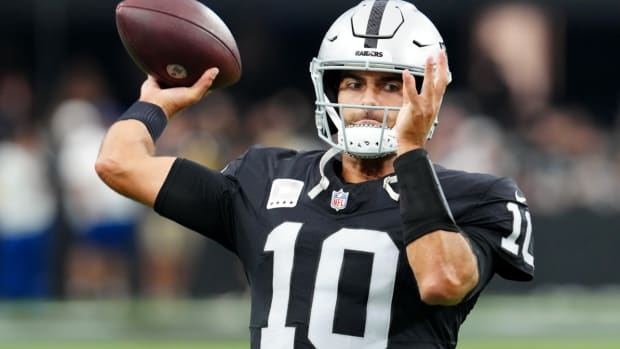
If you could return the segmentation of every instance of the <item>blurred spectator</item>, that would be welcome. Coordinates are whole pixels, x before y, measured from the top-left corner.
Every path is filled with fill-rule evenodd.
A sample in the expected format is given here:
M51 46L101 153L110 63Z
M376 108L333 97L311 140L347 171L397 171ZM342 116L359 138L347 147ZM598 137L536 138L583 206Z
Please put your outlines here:
M158 298L165 297L187 297L190 293L193 261L197 259L198 251L206 244L205 240L196 233L182 227L177 224L163 220L159 215L152 213L147 213L139 230L139 238L142 291L145 296Z
M427 143L428 150L432 157L434 162L450 168L473 172L489 173L497 175L514 177L517 172L517 165L516 160L512 154L512 140L508 138L502 127L494 119L481 115L469 115L460 99L448 95L445 99L441 110L439 123L431 141Z
M51 250L50 245L51 234L54 224L55 212L54 199L48 179L41 140L37 132L29 127L16 130L12 140L0 142L0 213L0 298L22 298L43 297L49 295L50 283L49 275Z
M312 112L314 108L307 98L301 93L294 89L284 89L265 100L259 101L250 108L244 121L245 130L248 140L252 144L260 144L264 146L285 147L300 150L311 150L320 149L324 147L316 135L304 131L315 130L311 123L314 119Z
M535 122L525 135L528 145L522 153L520 181L532 204L539 213L557 213L577 207L594 209L600 212L620 211L620 184L612 159L613 150L609 141L609 135L594 125L591 115L577 107L550 109L538 116Z
M198 161L213 168L222 168L225 164L239 156L245 149L245 140L242 134L242 126L237 105L230 95L222 91L216 91L200 102L183 111L179 117L186 126L185 134L181 133L177 135L172 134L166 130L167 137L164 143L174 145L173 154L178 154L179 149L196 148L195 144L200 144L203 140L210 143L199 149L203 151L195 150L201 154L194 153ZM184 128L174 126L174 129L182 130Z
M471 91L474 96L480 112L497 118L505 125L510 126L519 125L527 121L529 117L547 107L558 87L558 73L562 69L561 55L556 53L562 44L557 24L549 14L538 5L527 3L511 2L500 4L493 4L481 12L475 20L472 28L471 51L469 77Z
M27 77L21 73L11 72L4 74L0 74L0 141L6 139L10 139L15 129L21 126L27 125L32 122L33 96L32 90Z
M33 100L32 90L27 77L20 73L8 73L0 77L0 268L0 298L27 298L48 296L50 289L50 280L49 275L51 251L51 234L55 220L55 202L47 173L43 140L33 121L31 113Z
M66 100L73 99L82 100L90 103L99 111L101 122L106 126L114 122L122 111L119 107L118 102L110 93L107 80L97 60L87 56L79 56L73 58L66 68L59 76L61 79L58 84L56 100L58 104Z
M68 258L67 293L72 296L97 296L126 295L130 292L131 271L135 269L136 248L135 239L135 231L142 208L136 203L121 196L103 185L94 170L94 161L105 132L99 111L90 103L84 100L68 100L61 103L54 111L51 122L52 139L57 145L57 167L66 209L65 215L75 236L75 242L70 250Z

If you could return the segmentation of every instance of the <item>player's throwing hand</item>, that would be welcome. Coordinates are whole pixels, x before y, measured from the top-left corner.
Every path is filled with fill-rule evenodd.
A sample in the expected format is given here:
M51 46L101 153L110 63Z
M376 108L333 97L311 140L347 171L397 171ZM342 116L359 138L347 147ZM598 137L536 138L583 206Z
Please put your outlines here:
M167 117L170 118L179 111L196 103L204 97L208 92L219 72L219 68L210 68L204 72L200 79L190 87L178 87L162 89L153 76L149 75L147 79L143 84L141 88L140 101L147 102L157 105L162 108Z

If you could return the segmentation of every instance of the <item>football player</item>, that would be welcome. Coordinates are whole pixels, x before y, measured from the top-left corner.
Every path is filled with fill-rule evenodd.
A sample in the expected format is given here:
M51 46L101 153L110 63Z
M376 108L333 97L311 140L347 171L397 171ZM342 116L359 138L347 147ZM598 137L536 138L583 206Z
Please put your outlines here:
M219 173L186 159L154 156L154 142L174 113L204 97L219 70L211 68L190 88L160 89L152 76L142 85L140 99L111 127L103 143L96 167L101 178L117 191L154 208L156 212L214 240L237 255L244 266L251 290L251 312L250 327L252 348L456 348L459 328L494 274L513 280L531 280L534 270L533 244L530 214L524 196L511 179L449 170L432 164L424 148L433 131L444 92L451 79L443 40L432 22L408 2L400 0L365 0L339 17L326 34L318 54L309 66L316 93L316 125L319 137L331 146L327 151L298 152L288 149L253 147Z

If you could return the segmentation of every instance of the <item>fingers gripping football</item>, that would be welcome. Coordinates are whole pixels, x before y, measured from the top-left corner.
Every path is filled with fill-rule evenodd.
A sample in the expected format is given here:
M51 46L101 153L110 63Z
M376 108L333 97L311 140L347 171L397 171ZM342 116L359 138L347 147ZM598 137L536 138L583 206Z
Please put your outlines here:
M407 69L403 73L403 105L397 119L395 126L397 133L399 147L398 152L400 154L410 150L424 147L427 139L428 134L433 124L440 107L449 79L448 74L447 59L445 54L442 50L437 59L436 70L433 57L427 58L425 67L424 79L420 93L416 89L415 78Z
M159 85L154 77L149 75L147 79L143 84L141 88L140 100L146 102L155 104L161 107L168 118L172 117L176 113L196 103L208 93L213 83L219 72L218 68L211 68L204 72L202 76L191 87L178 87L162 89Z

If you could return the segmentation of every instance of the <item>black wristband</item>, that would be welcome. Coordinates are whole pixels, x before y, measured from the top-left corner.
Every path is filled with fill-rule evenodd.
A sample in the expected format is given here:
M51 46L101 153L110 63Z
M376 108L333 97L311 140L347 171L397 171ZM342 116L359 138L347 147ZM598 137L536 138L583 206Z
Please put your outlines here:
M118 121L132 119L141 121L146 127L154 142L160 137L167 124L167 118L163 110L157 105L147 102L137 101L131 106L119 117Z
M459 232L460 230L454 220L431 162L425 149L420 148L406 153L398 157L394 162L395 171L397 175L400 197L400 212L403 225L403 240L406 245L427 234L437 230Z

